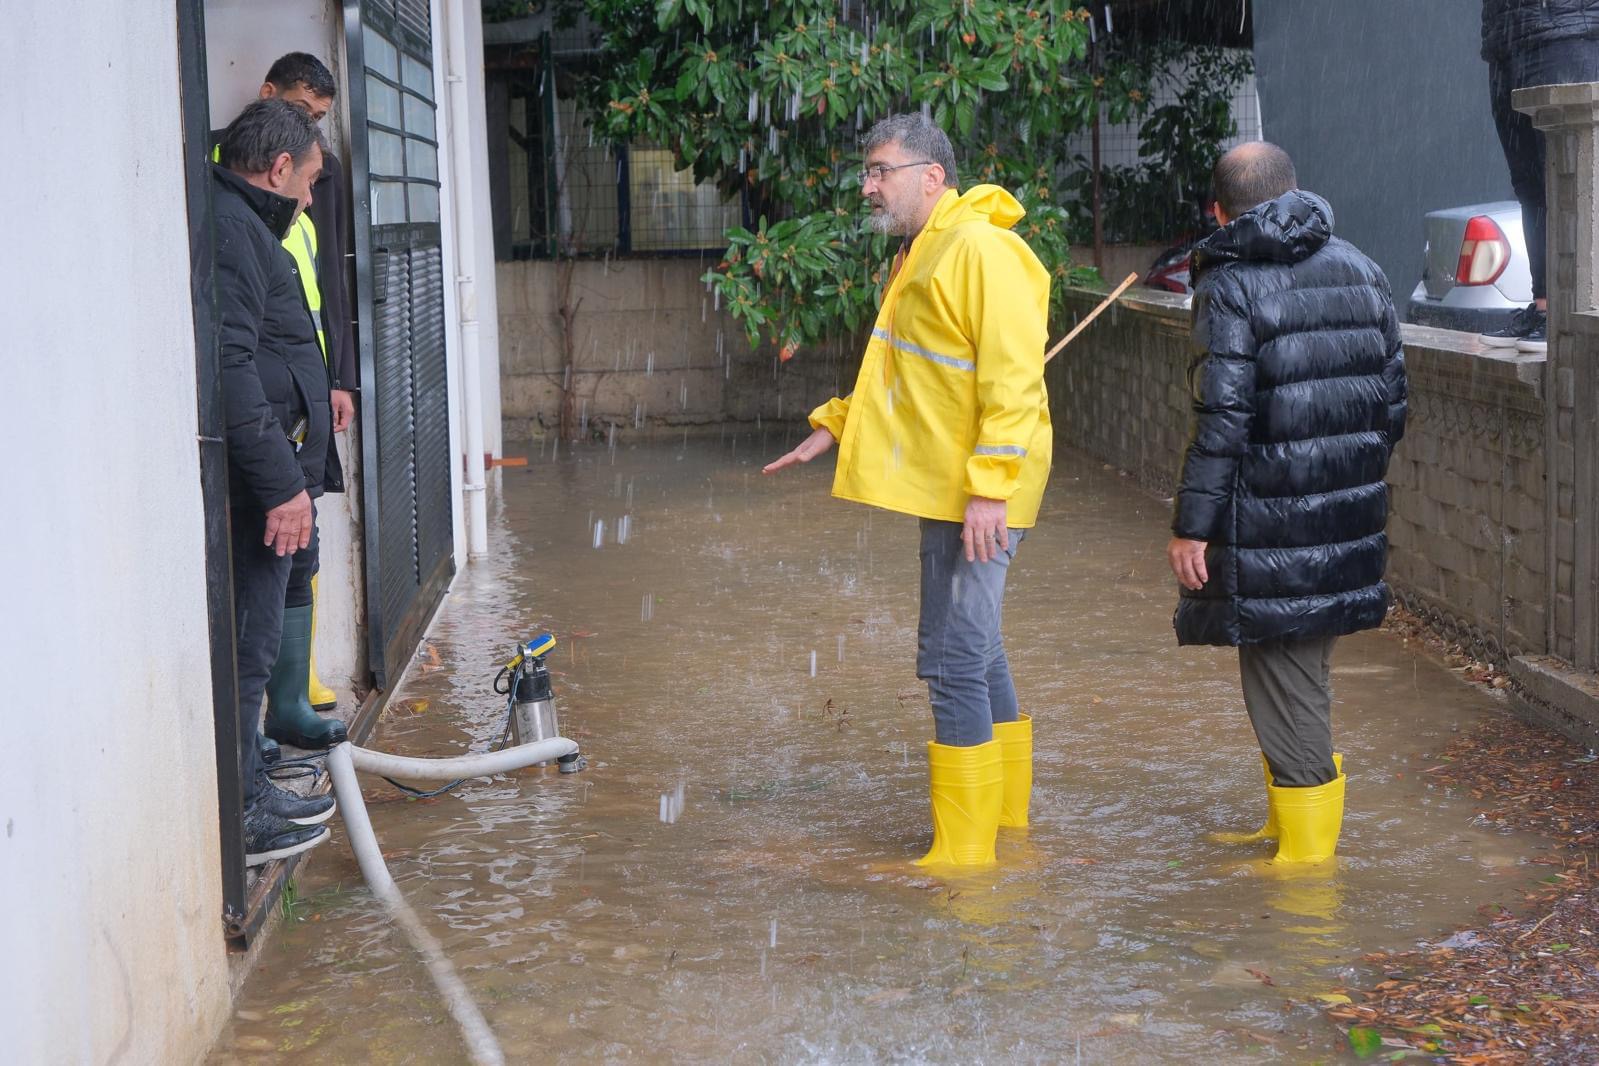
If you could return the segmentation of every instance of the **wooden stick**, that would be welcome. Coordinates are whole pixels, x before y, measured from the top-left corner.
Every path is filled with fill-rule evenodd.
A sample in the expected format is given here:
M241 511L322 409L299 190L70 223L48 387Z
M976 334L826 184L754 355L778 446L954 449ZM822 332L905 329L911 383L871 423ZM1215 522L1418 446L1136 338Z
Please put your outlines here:
M1141 277L1136 271L1128 275L1106 298L1083 319L1062 339L1053 346L1043 358L1046 363L1054 357L1133 284Z

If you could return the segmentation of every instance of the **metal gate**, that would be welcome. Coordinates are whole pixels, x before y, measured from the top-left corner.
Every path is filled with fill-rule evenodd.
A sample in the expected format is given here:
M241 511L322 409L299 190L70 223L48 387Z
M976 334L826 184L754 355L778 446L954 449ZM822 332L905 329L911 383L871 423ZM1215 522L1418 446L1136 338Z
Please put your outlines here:
M345 19L351 114L351 168L362 379L362 489L371 665L380 689L397 680L454 573L444 313L446 282L442 269L439 172L428 0L346 0Z

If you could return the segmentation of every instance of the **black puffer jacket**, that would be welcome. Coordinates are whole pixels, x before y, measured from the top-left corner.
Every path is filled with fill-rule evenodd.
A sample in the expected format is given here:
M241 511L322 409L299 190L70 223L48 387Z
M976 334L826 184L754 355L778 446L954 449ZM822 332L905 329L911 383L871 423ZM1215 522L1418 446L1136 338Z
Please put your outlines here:
M1332 208L1314 194L1295 190L1246 212L1200 243L1193 256L1195 357L1189 372L1195 420L1177 491L1173 530L1178 537L1207 541L1208 583L1197 593L1184 589L1173 621L1182 644L1235 645L1346 634L1381 623L1391 595L1382 579L1386 562L1387 462L1404 429L1406 394L1403 352L1389 285L1380 268L1346 241L1332 236Z
M1491 62L1506 56L1555 41L1574 38L1599 39L1599 0L1482 0L1482 58Z
M212 163L215 234L216 317L230 470L229 491L234 502L269 510L305 490L314 497L343 484L332 434L329 376L294 261L280 241L294 219L295 201L251 185L222 166ZM298 454L285 433L303 416L307 431Z

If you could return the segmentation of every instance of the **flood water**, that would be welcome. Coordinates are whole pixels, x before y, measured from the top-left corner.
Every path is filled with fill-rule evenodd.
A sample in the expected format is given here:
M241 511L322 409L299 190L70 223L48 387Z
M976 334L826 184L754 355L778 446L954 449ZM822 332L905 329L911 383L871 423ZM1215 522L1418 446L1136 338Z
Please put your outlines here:
M1437 752L1496 702L1399 638L1370 632L1340 642L1334 656L1335 732L1349 778L1346 823L1334 865L1291 879L1265 865L1272 846L1224 847L1203 839L1208 829L1254 829L1265 810L1259 758L1239 697L1234 652L1176 647L1169 624L1176 590L1164 560L1167 508L1096 462L1060 453L1040 521L1012 566L1004 629L1022 706L1036 718L1037 769L1030 831L1001 830L998 868L955 878L930 877L911 865L930 838L924 746L932 731L925 689L915 678L916 521L830 499L831 458L764 479L758 469L785 444L775 433L569 452L500 471L491 500L491 556L460 575L371 745L408 755L452 754L493 744L504 725L504 702L489 686L514 641L548 628L561 641L551 659L563 731L581 743L592 765L574 777L546 769L469 782L449 797L413 802L377 779L364 780L374 825L400 887L440 937L513 1062L648 1061L730 1063L1311 1061L1343 1058L1343 1036L1303 999L1375 978L1359 966L1362 953L1440 939L1543 875L1542 842L1475 823L1471 802L1425 785ZM335 833L299 881L299 901L252 974L212 1062L464 1062L458 1035L421 966L366 891L335 818Z

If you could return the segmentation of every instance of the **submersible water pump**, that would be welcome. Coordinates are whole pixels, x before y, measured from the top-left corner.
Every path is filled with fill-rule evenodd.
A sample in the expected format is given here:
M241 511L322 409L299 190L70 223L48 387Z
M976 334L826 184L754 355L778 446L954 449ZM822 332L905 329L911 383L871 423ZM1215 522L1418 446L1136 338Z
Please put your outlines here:
M511 673L509 698L511 705L510 723L512 744L519 746L560 737L560 732L550 675L545 659L557 644L553 634L541 634L517 648L515 656L507 666ZM575 773L587 767L586 757L574 752L556 759L561 773ZM549 765L547 760L534 765Z

